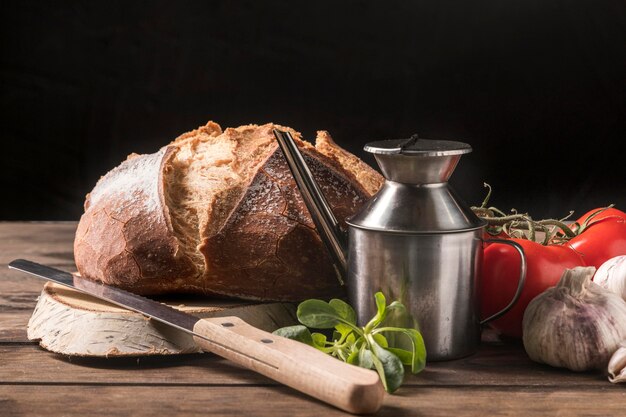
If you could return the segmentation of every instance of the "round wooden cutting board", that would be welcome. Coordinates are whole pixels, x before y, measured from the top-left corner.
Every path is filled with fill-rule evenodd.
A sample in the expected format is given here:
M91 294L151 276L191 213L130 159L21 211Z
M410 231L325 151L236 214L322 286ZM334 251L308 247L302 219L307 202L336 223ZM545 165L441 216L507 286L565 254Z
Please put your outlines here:
M39 340L41 346L48 350L66 355L96 357L162 355L192 353L200 351L189 334L114 305L66 287L51 283L46 283L28 325L28 339ZM294 303L255 303L240 301L208 300L197 300L186 297L177 299L159 300L175 308L201 318L227 316L237 316L253 326L270 332L280 327L297 324Z

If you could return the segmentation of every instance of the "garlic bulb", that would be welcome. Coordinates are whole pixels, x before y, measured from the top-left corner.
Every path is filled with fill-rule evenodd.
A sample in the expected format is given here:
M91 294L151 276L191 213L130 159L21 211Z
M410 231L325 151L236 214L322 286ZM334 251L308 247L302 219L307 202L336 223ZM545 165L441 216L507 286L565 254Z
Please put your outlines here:
M562 367L577 371L596 369L605 369L612 354L618 349L620 342L626 338L626 302L619 296L590 281L595 271L595 267L577 267L565 271L556 287L552 287L533 299L526 309L523 320L523 342L527 353L532 360L558 367Z
M609 381L613 383L619 383L621 382L626 383L626 340L621 342L620 347L613 355L610 360L608 365Z
M608 260L599 267L593 279L595 283L621 296L626 302L626 256L618 256Z

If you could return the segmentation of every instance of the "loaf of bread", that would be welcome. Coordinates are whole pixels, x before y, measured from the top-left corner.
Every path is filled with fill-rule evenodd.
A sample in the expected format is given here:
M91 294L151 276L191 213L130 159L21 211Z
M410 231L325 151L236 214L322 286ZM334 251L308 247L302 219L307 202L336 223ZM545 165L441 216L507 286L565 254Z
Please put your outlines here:
M356 157L337 146L326 132L318 132L316 147L302 140L301 135L292 129L271 124L244 126L223 130L216 123L210 122L205 126L183 135L153 154L129 156L127 160L101 178L87 198L74 243L75 262L81 275L142 294L191 293L259 300L298 301L306 298L340 296L344 290L339 285L329 254L320 239L273 133L274 128L290 131L339 220L355 213L366 200L381 187L383 180L379 174Z

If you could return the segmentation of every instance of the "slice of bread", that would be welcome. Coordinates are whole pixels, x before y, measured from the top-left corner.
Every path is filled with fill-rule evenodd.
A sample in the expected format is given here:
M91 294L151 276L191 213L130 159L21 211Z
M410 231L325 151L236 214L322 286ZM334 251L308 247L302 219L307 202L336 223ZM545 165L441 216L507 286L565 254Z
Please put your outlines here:
M216 124L210 121L207 125L181 136L155 154L130 156L127 160L104 176L88 196L75 239L75 257L78 270L86 277L126 288L141 294L155 294L176 292L209 294L248 299L297 301L305 298L341 296L343 291L339 285L329 256L319 237L272 132L276 128L290 131L338 218L342 220L351 215L382 185L382 176L353 155L338 147L326 132L318 132L317 150L292 129L272 124L244 126L223 130Z

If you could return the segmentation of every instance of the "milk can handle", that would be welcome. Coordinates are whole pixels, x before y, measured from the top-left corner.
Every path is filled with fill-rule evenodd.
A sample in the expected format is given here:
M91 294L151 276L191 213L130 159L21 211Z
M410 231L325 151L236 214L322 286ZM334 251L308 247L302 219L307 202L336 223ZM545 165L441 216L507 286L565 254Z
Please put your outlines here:
M508 305L498 312L481 321L481 325L485 324L502 316L510 310L516 303L519 299L526 281L527 263L526 257L522 246L515 242L509 240L499 239L485 239L484 242L509 245L516 249L520 256L521 263L520 264L520 272L517 289L512 299Z

